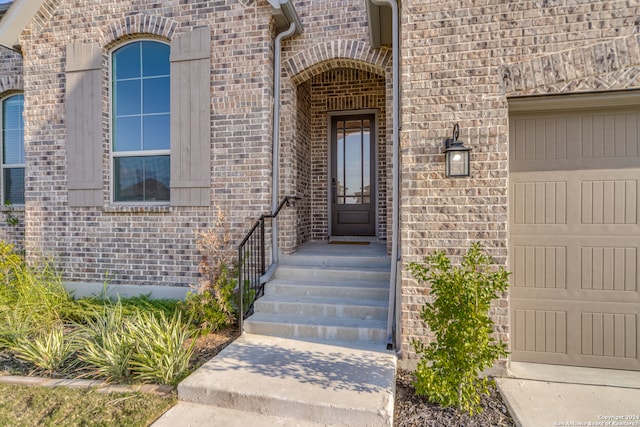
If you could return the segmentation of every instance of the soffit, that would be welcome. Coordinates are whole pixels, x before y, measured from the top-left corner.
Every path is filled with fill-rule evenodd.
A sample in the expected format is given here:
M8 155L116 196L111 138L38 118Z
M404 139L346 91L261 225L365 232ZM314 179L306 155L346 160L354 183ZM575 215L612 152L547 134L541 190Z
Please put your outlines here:
M392 9L388 6L380 6L375 4L370 0L366 0L366 1L370 38L370 42L373 48L379 48L382 46L386 46L390 47L392 44Z

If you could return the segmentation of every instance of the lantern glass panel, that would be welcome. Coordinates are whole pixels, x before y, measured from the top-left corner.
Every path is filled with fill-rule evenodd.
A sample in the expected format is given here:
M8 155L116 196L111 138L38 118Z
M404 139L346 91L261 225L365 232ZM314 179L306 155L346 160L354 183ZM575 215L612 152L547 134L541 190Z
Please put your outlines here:
M469 176L469 151L457 150L446 152L447 159L446 164L447 168L446 175L451 177L460 176Z

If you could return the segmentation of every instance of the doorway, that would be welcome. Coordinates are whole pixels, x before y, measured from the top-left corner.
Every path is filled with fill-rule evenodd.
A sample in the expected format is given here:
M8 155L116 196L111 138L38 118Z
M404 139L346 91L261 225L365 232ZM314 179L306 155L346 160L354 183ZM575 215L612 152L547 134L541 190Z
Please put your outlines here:
M375 157L376 142L375 133L375 114L358 114L358 115L331 116L331 171L330 175L331 209L331 234L335 236L374 236L376 220L375 207L376 184Z

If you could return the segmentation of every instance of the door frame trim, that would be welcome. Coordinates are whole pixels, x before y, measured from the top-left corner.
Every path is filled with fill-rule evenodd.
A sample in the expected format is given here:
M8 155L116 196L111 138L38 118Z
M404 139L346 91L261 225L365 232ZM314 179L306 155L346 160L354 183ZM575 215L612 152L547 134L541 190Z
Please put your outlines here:
M332 119L336 116L350 116L370 114L374 116L374 128L375 132L374 145L374 178L376 186L376 193L379 193L378 189L379 183L379 160L378 156L379 140L378 131L379 109L361 109L359 110L340 110L332 111L327 113L327 131L326 135L327 149L327 177L326 181L327 197L327 222L328 238L333 237L332 222L332 212L331 181L332 149L331 137L332 133ZM375 200L374 209L375 215L374 222L374 237L379 239L379 199L378 194L375 194Z

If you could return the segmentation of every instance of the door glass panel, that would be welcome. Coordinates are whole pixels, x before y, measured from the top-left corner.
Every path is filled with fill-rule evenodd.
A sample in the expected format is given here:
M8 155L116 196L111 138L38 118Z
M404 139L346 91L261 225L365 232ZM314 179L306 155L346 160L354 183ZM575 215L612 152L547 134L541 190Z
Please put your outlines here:
M343 124L345 123L339 120L337 130L337 146L336 151L337 159L336 186L335 190L337 193L337 198L336 202L339 204L345 204L344 181L344 176L345 172L344 163L344 152L345 148L344 143L344 129Z
M350 121L346 123L345 136L345 157L344 161L345 173L345 188L346 204L362 204L362 190L363 182L362 178L363 168L363 155L362 136L361 121Z
M370 140L369 121L367 120L363 122L362 139L363 162L362 173L363 184L362 193L363 199L362 203L369 203L369 200L364 200L370 196L371 188L371 184L370 180L371 178L370 151L371 149L370 144Z
M370 120L350 120L348 121L337 121L336 126L336 203L341 205L346 204L350 205L371 203L371 145Z

